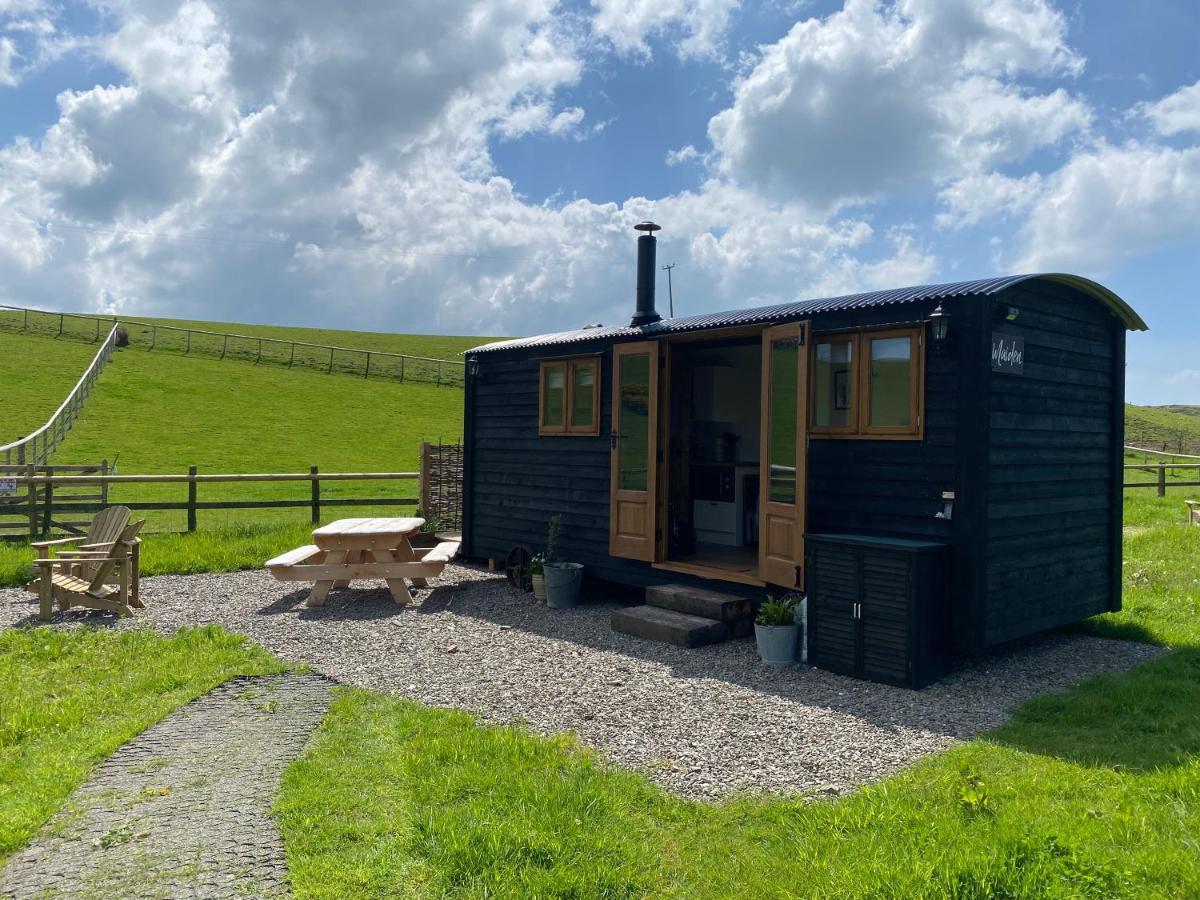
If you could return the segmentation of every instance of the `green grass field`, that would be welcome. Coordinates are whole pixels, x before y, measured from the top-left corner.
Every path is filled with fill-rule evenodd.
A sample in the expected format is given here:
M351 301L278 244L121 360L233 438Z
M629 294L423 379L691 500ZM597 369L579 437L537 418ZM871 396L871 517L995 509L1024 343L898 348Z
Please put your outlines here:
M1184 446L1184 452L1194 453L1196 445L1200 445L1200 415L1189 414L1163 407L1146 407L1126 404L1126 440L1141 442L1163 442L1171 450L1179 450L1180 441Z
M325 471L416 471L421 441L458 441L462 432L463 390L409 381L356 378L341 374L165 352L122 349L111 360L79 419L51 461L58 464L91 464L116 459L119 473L183 473L194 463L201 473L306 472L314 465ZM36 428L61 400L46 396L47 390L65 394L88 363L95 346L31 335L0 334L0 347L13 351L3 355L5 393L14 392L14 404ZM200 501L308 499L309 484L297 484L205 485L200 490ZM202 511L199 527L215 527L247 522L282 525L307 521L307 510ZM373 497L415 498L415 481L325 483L322 498ZM185 502L185 485L113 485L109 502ZM183 511L148 511L147 531L178 531L187 526ZM410 507L329 508L329 518L412 511ZM49 360L32 379L18 376L35 360Z
M43 426L65 398L91 362L96 352L96 346L44 337L17 335L0 331L0 446L19 439Z

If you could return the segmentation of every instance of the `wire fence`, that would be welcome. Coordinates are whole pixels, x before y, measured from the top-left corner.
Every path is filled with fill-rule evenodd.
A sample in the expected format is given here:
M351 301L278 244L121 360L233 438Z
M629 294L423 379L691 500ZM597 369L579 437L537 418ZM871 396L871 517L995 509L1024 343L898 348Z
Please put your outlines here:
M11 331L99 342L103 328L121 327L129 347L221 359L234 359L255 363L390 380L426 383L442 386L462 387L465 379L465 364L461 361L437 359L361 348L350 348L226 332L217 332L123 318L36 310L22 307L0 306L0 329Z

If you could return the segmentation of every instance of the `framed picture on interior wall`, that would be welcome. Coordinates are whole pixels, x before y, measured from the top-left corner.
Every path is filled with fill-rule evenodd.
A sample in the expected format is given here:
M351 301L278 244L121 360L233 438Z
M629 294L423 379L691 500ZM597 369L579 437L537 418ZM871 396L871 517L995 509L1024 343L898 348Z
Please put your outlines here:
M849 409L849 370L841 370L833 372L833 390L834 408L838 410L845 410Z

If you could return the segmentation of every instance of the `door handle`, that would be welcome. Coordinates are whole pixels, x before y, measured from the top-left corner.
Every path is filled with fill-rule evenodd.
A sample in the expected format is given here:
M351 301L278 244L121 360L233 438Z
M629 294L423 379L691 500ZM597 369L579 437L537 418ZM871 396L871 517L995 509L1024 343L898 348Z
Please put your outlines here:
M617 432L613 431L610 434L610 449L616 449L618 442L618 436Z

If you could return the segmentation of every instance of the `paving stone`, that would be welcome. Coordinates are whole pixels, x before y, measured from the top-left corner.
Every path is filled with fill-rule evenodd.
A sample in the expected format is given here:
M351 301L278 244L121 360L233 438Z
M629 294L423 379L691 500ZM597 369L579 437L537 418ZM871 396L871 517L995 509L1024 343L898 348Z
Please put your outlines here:
M314 674L235 678L161 720L100 764L25 850L13 857L0 875L0 897L175 898L287 897L286 862L278 829L270 813L283 768L300 754L307 740L328 709L332 682Z

